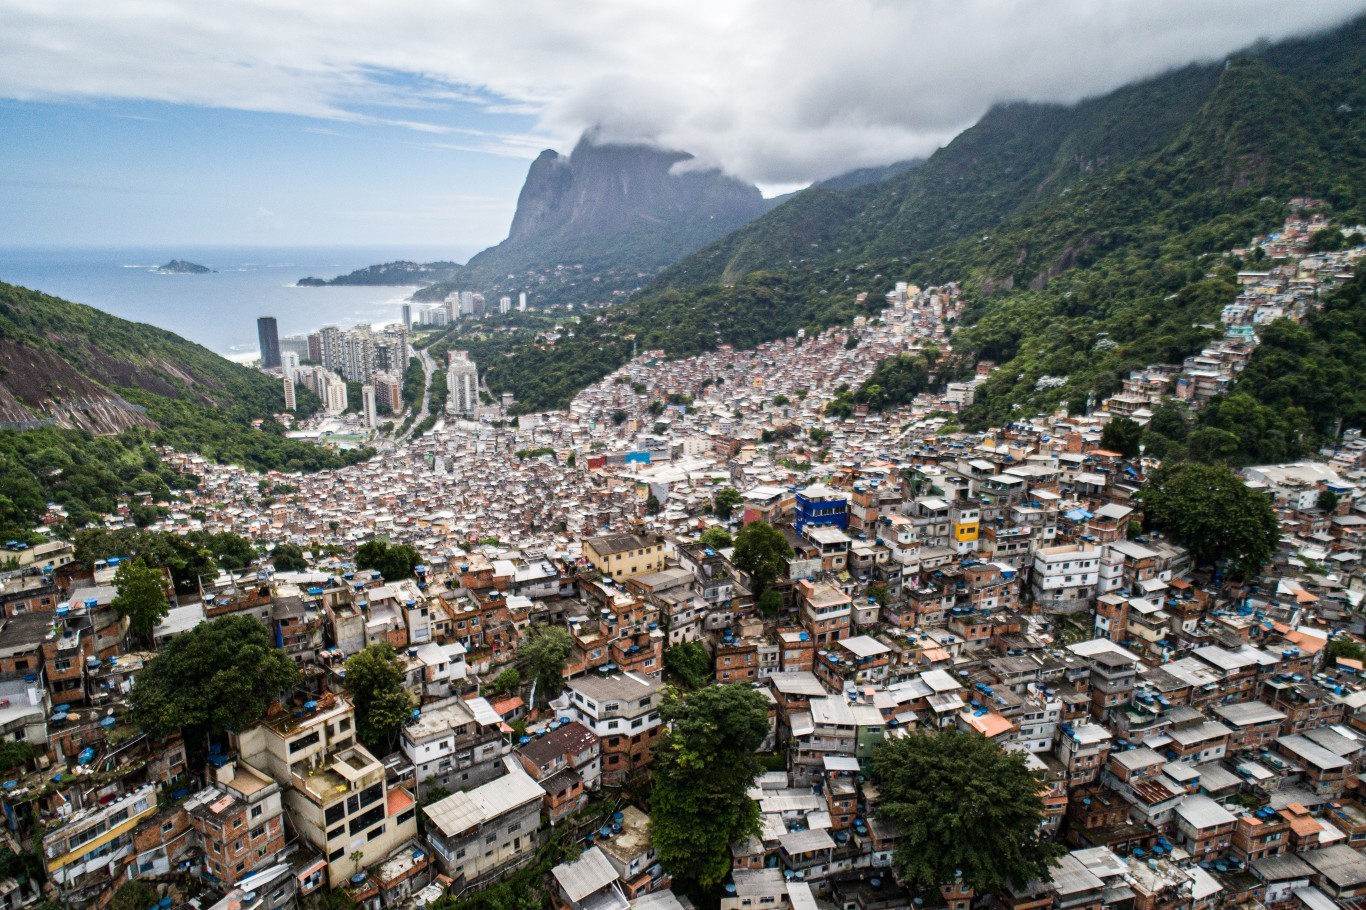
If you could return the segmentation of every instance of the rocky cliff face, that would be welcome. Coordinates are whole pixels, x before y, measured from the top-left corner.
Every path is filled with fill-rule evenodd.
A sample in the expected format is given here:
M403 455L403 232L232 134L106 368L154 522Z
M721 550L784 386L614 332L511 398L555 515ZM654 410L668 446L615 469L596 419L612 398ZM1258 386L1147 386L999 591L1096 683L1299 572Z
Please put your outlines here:
M541 152L532 164L519 195L517 207L507 240L514 243L539 234L551 227L561 208L573 182L573 173L568 160L553 150L548 149Z
M663 265L755 218L768 208L758 189L713 170L675 172L674 167L692 156L641 145L599 144L586 135L568 157L546 149L532 164L506 241L472 259L471 266L536 262L537 266L574 258L609 259L643 267Z

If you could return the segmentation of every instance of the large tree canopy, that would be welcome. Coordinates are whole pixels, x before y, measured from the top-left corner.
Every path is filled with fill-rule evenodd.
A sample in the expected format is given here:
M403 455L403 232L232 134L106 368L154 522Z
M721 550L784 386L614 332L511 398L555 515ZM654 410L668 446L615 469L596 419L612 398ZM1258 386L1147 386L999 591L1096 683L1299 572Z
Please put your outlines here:
M117 592L112 602L112 606L116 613L129 622L129 632L135 639L145 642L150 642L156 627L169 613L169 604L166 593L165 578L161 570L150 567L140 558L121 563L115 574L115 585Z
M736 535L732 559L736 567L750 575L757 593L762 591L783 575L787 567L787 561L793 556L793 550L782 533L762 521L751 521Z
M1143 433L1143 427L1132 419L1125 417L1116 417L1107 422L1102 430L1100 445L1102 449L1116 452L1126 458L1136 458L1139 454L1139 448Z
M1152 474L1148 485L1140 494L1148 524L1169 534L1176 542L1189 549L1194 560L1201 564L1226 563L1233 572L1240 575L1254 574L1274 556L1280 535L1279 524L1267 495L1248 488L1240 476L1227 467L1189 463L1168 463Z
M670 696L660 712L670 730L655 744L651 806L651 827L654 845L661 862L674 878L709 888L723 880L731 868L730 843L758 832L759 810L746 793L761 769L753 752L763 743L768 729L768 704L751 686L737 685L706 687L683 698Z
M403 685L405 675L403 665L391 644L387 642L378 642L353 655L346 661L343 681L355 708L358 736L366 746L379 755L387 754L393 748L398 731L411 715L414 701Z
M415 566L420 565L421 559L415 548L405 544L393 544L380 540L371 540L358 548L355 558L357 568L376 570L388 581L394 581L412 577Z
M138 673L130 697L134 719L153 735L162 735L186 729L187 736L219 733L228 728L243 729L261 718L274 698L298 683L298 670L285 654L272 646L268 630L254 618L246 616L228 616L203 623L176 637Z
M704 646L698 641L686 641L670 647L663 652L663 660L665 667L689 689L697 689L706 685L711 680L711 665L710 658Z
M744 502L743 496L735 489L731 487L725 487L717 492L714 497L714 509L717 516L723 520L729 520L735 507Z
M1043 813L1040 781L1027 767L1024 753L1002 751L994 742L976 735L919 732L882 743L870 760L880 788L879 816L897 823L901 837L892 861L900 877L914 888L930 890L955 880L957 874L980 894L997 891L1008 882L1020 883L1045 877L1051 860L1065 851L1061 847L1040 837L1039 826Z
M536 699L538 703L547 703L563 689L563 672L569 658L573 652L573 640L565 629L552 625L532 625L518 650L518 657L525 662L530 675L536 682Z

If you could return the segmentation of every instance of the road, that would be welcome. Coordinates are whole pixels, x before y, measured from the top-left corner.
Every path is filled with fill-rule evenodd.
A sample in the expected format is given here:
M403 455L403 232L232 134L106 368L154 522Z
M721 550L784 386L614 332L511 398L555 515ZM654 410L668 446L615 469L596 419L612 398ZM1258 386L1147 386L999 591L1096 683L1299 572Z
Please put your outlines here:
M428 415L431 395L431 379L437 368L435 361L430 356L425 348L417 351L423 365L425 378L424 392L420 411L411 424L407 433L398 441L403 441L410 437L415 427L423 422Z

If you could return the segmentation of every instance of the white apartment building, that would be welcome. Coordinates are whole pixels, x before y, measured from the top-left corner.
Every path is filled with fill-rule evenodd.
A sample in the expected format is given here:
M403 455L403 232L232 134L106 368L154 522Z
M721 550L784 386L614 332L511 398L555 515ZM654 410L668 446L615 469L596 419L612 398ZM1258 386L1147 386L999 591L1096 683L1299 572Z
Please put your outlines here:
M1096 595L1099 579L1101 552L1099 547L1078 544L1041 548L1034 555L1031 589L1035 603L1054 612L1078 612L1088 607Z
M361 870L381 861L402 843L416 836L416 800L403 788L387 786L384 766L356 740L354 710L346 699L328 694L321 700L286 709L236 736L237 747L243 760L269 774L284 790L284 802L297 835L324 853L330 886L337 888L357 872L356 853Z

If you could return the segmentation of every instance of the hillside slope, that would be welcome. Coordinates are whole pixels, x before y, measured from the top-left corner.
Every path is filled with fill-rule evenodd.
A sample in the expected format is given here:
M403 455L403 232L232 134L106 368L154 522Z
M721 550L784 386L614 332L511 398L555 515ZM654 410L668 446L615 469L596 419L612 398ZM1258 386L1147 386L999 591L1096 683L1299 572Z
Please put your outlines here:
M1279 222L1285 201L1300 194L1324 198L1339 215L1359 208L1366 192L1363 174L1366 53L1366 19L1336 31L1236 56L1223 64L1188 67L1070 107L1024 104L1000 105L917 169L848 192L819 189L800 194L777 209L664 271L644 293L546 351L530 345L489 372L494 391L512 391L527 408L561 406L576 389L556 376L560 363L580 382L606 374L630 348L615 341L632 334L641 349L660 348L677 357L724 342L750 344L855 314L857 293L871 291L867 312L889 280L962 281L977 302L968 315L977 324L955 343L969 354L1011 364L989 382L971 420L1001 420L1015 406L1046 407L1096 388L1103 392L1131 367L1187 353L1205 338L1191 323L1212 319L1228 288L1197 286L1210 267L1200 257L1222 251ZM1097 331L1119 332L1127 341L1107 351L1093 349ZM1041 394L1033 388L1041 375L1068 376L1068 386Z
M506 240L472 257L466 265L397 263L374 266L326 282L309 277L300 284L401 284L419 282L429 285L414 295L416 300L440 300L453 290L480 291L487 297L529 291L537 303L605 302L634 291L666 265L718 239L773 207L756 188L712 170L687 170L690 155L641 145L599 143L586 134L567 157L545 149L530 166Z
M168 331L118 318L92 308L0 282L0 506L0 529L13 535L32 525L46 501L56 501L84 517L111 508L116 495L144 489L163 490L167 484L153 485L158 463L148 444L164 444L253 468L308 471L340 466L365 455L359 452L343 457L308 443L287 439L271 416L283 409L283 392L279 381L229 361ZM316 407L316 399L300 389L302 408Z

